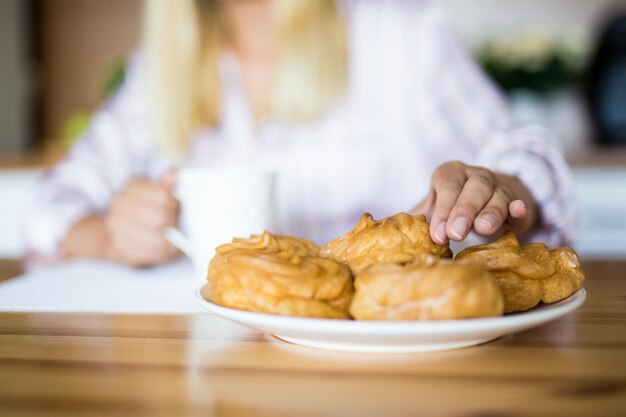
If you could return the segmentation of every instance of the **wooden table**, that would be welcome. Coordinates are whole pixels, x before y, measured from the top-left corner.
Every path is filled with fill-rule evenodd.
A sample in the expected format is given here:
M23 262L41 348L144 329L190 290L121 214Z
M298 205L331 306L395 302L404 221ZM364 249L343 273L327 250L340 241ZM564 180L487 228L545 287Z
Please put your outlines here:
M21 261L16 259L0 259L0 282L7 280L20 274L23 272L23 267Z
M196 416L412 416L416 415L485 416L626 416L626 262L588 262L583 265L587 273L588 301L579 311L547 325L476 347L439 353L378 355L325 352L289 345L210 315L180 316L89 314L0 314L0 416L116 416L129 415Z

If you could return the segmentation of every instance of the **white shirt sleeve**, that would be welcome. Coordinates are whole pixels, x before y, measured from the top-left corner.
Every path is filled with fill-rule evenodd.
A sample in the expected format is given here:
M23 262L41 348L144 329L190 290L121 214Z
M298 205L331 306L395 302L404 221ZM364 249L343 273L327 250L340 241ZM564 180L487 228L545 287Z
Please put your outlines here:
M498 172L516 176L528 187L538 205L541 224L529 239L543 241L553 246L563 244L571 240L575 225L575 204L572 175L560 151L560 143L551 132L538 126L520 125L513 120L501 95L461 44L441 9L429 1L417 1L414 6L420 9L420 36L427 38L430 44L427 50L416 51L415 59L429 67L424 73L431 78L420 84L429 90L415 93L426 94L431 103L431 116L447 127L440 140L441 153L455 147L463 148L465 157L463 162L486 167Z
M125 82L108 102L96 112L86 133L78 141L65 159L47 172L37 188L34 199L30 205L25 228L25 238L28 259L53 260L60 257L59 244L74 224L87 215L105 212L113 195L121 189L129 179L140 176L157 177L166 170L165 158L154 158L153 137L148 120L142 53L137 53L130 59Z

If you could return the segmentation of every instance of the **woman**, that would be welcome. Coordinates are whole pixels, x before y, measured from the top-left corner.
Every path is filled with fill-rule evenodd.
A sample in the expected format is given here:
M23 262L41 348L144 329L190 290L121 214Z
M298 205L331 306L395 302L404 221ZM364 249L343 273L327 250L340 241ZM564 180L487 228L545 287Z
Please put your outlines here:
M430 0L397 1L267 0L243 1L147 1L144 49L133 57L124 86L95 116L92 126L66 159L54 168L44 180L27 232L31 259L53 259L82 256L106 259L134 266L158 265L178 254L163 238L163 229L177 223L178 204L171 192L176 180L171 171L178 163L207 165L262 160L277 167L277 232L310 238L321 243L350 229L363 211L371 211L377 218L413 208L428 215L432 239L439 243L464 240L471 230L486 237L510 228L530 239L556 244L570 237L573 218L570 173L550 134L539 127L514 125L503 101L457 41L440 9Z

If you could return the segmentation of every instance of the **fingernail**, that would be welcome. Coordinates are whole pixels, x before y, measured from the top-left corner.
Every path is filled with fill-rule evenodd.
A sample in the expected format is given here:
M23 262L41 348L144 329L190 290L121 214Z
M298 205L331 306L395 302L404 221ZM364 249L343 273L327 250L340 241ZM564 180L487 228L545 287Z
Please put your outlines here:
M497 219L495 215L491 213L487 213L480 217L480 222L484 223L489 229L493 229L497 227Z
M463 239L469 230L470 225L467 219L463 217L458 217L454 222L452 226L451 233L454 238L459 240Z
M447 241L446 226L446 222L444 221L439 224L435 233L435 236L438 244L443 244Z

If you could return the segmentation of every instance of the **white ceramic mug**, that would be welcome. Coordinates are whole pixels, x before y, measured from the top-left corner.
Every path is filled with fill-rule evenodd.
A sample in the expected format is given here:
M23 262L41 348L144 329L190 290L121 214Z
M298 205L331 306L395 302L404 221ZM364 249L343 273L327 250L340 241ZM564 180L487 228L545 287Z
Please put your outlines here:
M266 230L272 230L274 226L274 188L275 174L266 168L247 165L228 165L213 167L183 167L178 169L175 194L181 204L181 225L184 231L173 228L166 229L166 238L193 261L195 273L199 279L206 279L208 264L215 253L215 247L229 242L235 237L248 237L252 234L259 234Z

